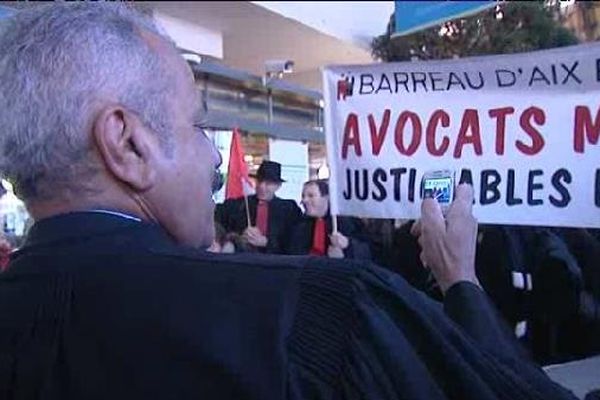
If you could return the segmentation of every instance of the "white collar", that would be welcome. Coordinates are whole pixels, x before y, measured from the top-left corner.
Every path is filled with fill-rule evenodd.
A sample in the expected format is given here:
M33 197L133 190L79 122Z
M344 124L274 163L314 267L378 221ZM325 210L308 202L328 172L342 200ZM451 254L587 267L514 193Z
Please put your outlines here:
M119 212L107 210L100 209L96 209L92 210L89 210L85 212L98 213L112 215L131 220L138 222L142 222L143 221L139 218L134 216Z

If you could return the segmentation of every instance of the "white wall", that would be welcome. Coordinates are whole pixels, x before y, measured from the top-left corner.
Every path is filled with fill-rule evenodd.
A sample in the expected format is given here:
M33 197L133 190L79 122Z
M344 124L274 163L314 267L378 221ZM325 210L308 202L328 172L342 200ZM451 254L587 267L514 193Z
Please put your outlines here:
M277 196L281 198L294 200L300 203L303 184L308 180L309 176L308 151L308 145L304 142L270 139L269 142L269 159L282 164L282 169L281 173L282 177L286 181L278 191Z
M208 55L222 59L223 57L223 36L221 32L211 30L189 22L155 11L153 14L156 21L176 43L180 48L194 52Z

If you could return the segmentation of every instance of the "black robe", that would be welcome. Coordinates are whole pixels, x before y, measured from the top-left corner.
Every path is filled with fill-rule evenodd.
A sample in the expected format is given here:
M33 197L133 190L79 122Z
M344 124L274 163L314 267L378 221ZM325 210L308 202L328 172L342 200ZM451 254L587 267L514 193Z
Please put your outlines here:
M0 274L0 400L26 399L144 399L401 399L422 400L451 399L469 400L504 399L575 399L570 393L554 383L526 358L500 321L483 291L468 282L457 283L448 290L443 306L410 287L401 277L365 262L314 257L266 256L255 254L218 255L177 247L160 227L107 214L75 213L42 220L33 226L24 247L14 256L7 272Z
M359 219L347 217L338 217L338 231L349 239L349 246L344 251L344 258L350 258L367 260L371 260L371 255L367 237L363 231L363 226ZM295 255L309 255L313 243L314 227L316 218L305 215L291 228L286 254ZM326 242L329 246L329 236L332 232L332 219L330 215L326 215L325 220L327 237Z
M275 197L269 203L268 226L268 231L267 235L268 242L266 247L256 249L258 252L270 254L283 254L289 239L290 229L301 216L302 212L298 206L294 201L282 199ZM216 211L216 221L229 233L233 233L242 234L248 226L246 213L245 202L243 198L226 200L224 203L218 205ZM256 195L248 196L248 206L252 225L255 226L258 200Z

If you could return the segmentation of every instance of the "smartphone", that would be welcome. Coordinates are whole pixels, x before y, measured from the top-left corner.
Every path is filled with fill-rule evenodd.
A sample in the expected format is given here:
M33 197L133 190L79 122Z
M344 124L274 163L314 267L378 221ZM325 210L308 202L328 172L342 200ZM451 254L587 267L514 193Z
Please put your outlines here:
M448 170L438 170L434 171L429 171L424 174L421 183L421 198L432 198L437 200L441 207L443 214L445 215L454 197L455 183L455 175L454 171Z

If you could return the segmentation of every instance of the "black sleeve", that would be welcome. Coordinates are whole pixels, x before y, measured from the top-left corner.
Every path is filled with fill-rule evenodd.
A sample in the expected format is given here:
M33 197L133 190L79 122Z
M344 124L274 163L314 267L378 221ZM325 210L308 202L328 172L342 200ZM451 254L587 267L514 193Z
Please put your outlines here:
M215 210L215 222L221 225L226 232L227 232L227 228L226 213L225 209L226 207L226 203L220 203L216 205Z
M504 399L551 400L576 399L571 393L549 379L541 369L525 358L518 357L518 351L508 348L509 344L496 329L499 324L483 293L473 292L480 289L461 285L452 288L448 295L446 308L411 287L399 276L371 265L351 260L326 260L324 269L314 262L302 270L303 277L300 290L299 308L290 341L290 374L291 398L371 398L375 399L404 398L416 400L491 400ZM502 341L500 347L515 356L505 355L489 347L491 340L479 337L487 332ZM354 270L347 274L339 267L340 263ZM469 315L481 324L490 324L490 329L474 324ZM455 308L459 306L466 308L461 313ZM448 315L453 315L457 322L453 322Z
M371 251L368 236L361 221L355 218L343 218L337 217L340 224L340 232L349 238L349 245L347 249L344 250L344 254L345 258L365 260L371 260Z
M350 237L349 240L349 246L344 252L345 257L348 258L364 260L371 260L371 252L369 244L359 239L354 238Z
M302 213L296 202L290 200L286 200L286 220L283 225L283 230L281 234L280 253L293 255L296 254L304 254L294 242L298 238L297 234L301 234L301 232L295 232L302 221Z
M284 253L288 255L304 255L308 253L305 244L306 240L306 236L308 233L307 221L299 220L295 225L291 226L287 239Z
M447 315L477 342L480 347L503 356L508 356L518 359L527 355L520 345L483 290L478 286L470 282L459 282L450 287L446 292L444 299L444 309Z
M225 202L218 204L215 208L215 222L221 225L226 232L230 232L229 221L227 217L229 214L229 201L225 200Z
M290 201L290 210L289 215L290 213L290 219L289 224L293 225L302 218L303 213L302 212L300 208L295 201Z
M245 206L243 200L237 199L230 199L217 206L215 213L216 220L224 229L226 233L232 233L241 234L247 227Z

